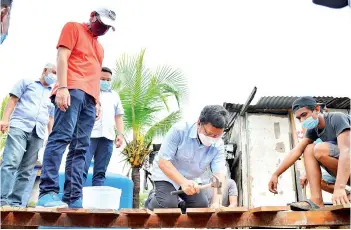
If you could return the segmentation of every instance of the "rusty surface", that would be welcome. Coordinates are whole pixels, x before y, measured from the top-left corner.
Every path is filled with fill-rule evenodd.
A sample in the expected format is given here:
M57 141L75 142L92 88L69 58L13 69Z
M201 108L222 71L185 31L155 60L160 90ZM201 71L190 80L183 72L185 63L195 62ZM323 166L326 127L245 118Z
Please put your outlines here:
M286 211L290 210L290 206L261 206L263 207L259 207L251 209L250 208L250 212L254 213L263 212L273 212Z
M169 215L165 214L166 212L155 211L156 214L148 210L143 209L139 210L134 209L122 210L119 214L114 211L99 210L97 213L92 210L84 210L80 209L76 210L38 210L35 212L31 208L27 213L23 210L18 211L2 210L1 215L1 227L34 227L38 226L69 227L95 227L150 228L217 228L250 227L271 227L318 226L350 226L350 210L343 207L339 207L339 211L314 211L302 212L284 211L272 212L272 210L268 211L254 212L242 210L229 210L221 209L213 211L212 209L202 210L197 209L189 210L188 215L181 215L175 210L171 210ZM199 211L206 211L202 213ZM178 215L171 215L176 213Z

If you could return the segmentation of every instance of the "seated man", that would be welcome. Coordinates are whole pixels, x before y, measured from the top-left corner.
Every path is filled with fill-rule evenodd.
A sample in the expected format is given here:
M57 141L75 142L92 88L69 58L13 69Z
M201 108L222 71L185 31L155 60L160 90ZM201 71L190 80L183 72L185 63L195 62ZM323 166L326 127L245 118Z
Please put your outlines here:
M153 163L152 178L155 184L155 192L150 192L149 196L145 203L145 207L151 210L155 208L178 208L178 195L171 195L171 192L181 189L185 192L179 195L185 202L187 208L197 208L208 207L208 201L204 192L200 192L198 185L194 180L200 176L205 172L206 168L211 167L215 176L219 178L224 185L225 181L225 158L223 141L220 140L227 123L227 112L222 106L216 105L204 107L197 123L187 123L174 125L167 134L163 142L160 150ZM213 203L212 207L217 207L221 202L221 196L214 192Z
M322 197L321 186L321 173L320 166L326 169L327 172L336 177L332 200L334 205L350 203L345 189L350 177L350 116L339 112L333 112L321 114L321 108L312 97L300 97L292 104L292 109L297 119L301 122L303 127L307 129L305 136L289 154L283 161L273 175L269 183L269 190L273 193L277 194L278 177L297 161L304 152L304 158L305 168L311 191L311 199L304 202L291 203L291 210L309 210L318 209L324 206ZM323 142L316 145L314 143L319 137ZM334 140L337 144L329 143Z

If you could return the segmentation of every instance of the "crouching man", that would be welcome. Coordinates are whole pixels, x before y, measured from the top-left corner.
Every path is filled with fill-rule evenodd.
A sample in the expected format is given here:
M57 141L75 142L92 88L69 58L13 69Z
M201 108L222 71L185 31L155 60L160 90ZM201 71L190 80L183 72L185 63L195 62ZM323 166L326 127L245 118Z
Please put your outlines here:
M297 161L300 156L304 153L304 161L307 178L310 184L311 194L311 199L301 202L291 203L291 210L311 210L318 209L324 206L321 189L321 171L320 167L322 167L330 174L336 178L332 199L334 205L347 204L349 200L345 189L350 177L350 116L339 112L321 113L321 108L312 97L302 97L293 102L292 109L297 119L301 122L303 127L307 130L305 136L283 161L273 175L269 183L269 190L273 193L277 194L278 177ZM323 143L313 144L319 137Z
M175 124L167 134L163 142L160 150L154 161L152 175L155 186L155 191L151 191L148 198L145 203L145 207L151 210L155 208L177 208L178 206L178 195L171 195L171 192L180 189L185 192L179 195L180 198L185 201L186 208L203 208L209 205L204 191L200 191L197 183L193 180L199 177L205 172L206 168L211 167L213 172L221 181L224 185L226 172L224 146L221 138L227 123L227 111L221 106L213 105L204 107L201 113L199 119L196 123ZM214 192L212 207L219 207L222 197Z

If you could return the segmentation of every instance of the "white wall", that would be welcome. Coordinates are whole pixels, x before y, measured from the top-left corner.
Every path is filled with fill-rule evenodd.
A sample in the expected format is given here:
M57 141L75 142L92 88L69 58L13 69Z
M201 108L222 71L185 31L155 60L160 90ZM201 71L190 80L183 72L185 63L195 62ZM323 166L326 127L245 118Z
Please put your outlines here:
M288 116L283 116L264 114L249 114L247 122L248 143L249 161L249 181L251 185L251 190L250 194L252 203L251 204L252 207L271 205L285 205L296 200L294 185L294 179L293 168L289 169L279 177L278 192L277 196L268 191L268 183L272 174L286 156L290 149L290 128Z

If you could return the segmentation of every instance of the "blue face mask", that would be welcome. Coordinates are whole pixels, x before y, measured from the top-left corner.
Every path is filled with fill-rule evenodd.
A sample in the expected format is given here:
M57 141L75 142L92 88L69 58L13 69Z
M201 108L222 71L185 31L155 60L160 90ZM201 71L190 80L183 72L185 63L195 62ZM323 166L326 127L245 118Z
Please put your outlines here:
M3 43L7 36L7 32L6 34L1 34L0 43L1 45Z
M302 123L302 126L306 129L313 129L317 127L319 122L318 118L316 119L313 118L313 116L308 117L306 120L305 119Z
M111 86L111 82L110 81L100 80L100 87L101 91L106 91L110 90Z
M57 76L52 73L48 73L44 78L45 82L49 85L51 85L55 83L56 83L57 78L55 77Z

